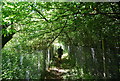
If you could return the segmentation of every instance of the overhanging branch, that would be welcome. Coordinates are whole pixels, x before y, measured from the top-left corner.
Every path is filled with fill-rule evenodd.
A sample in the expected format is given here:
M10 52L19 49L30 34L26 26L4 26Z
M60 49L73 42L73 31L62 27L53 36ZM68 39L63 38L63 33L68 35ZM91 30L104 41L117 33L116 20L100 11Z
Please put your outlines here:
M67 19L65 23L65 24L62 28L60 32L58 34L50 43L47 48L49 48L51 44L55 41L56 37L57 39L58 37L62 32L66 26L67 22Z
M34 10L35 11L41 15L44 20L45 18L45 21L49 22L49 20L37 9L32 5L31 6Z

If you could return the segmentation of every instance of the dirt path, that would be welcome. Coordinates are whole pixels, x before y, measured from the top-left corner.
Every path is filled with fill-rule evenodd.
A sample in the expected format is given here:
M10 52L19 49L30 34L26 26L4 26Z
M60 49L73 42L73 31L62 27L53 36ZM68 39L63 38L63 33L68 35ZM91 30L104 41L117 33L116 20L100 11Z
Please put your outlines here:
M46 75L46 79L64 79L64 76L68 75L68 74L70 71L69 66L70 68L69 64L69 60L65 58L67 57L65 56L63 56L63 57L60 62L59 62L57 57L54 57L54 61L53 62L50 66L50 67L47 71Z
M58 68L54 67L56 68L49 68L49 71L48 69L46 79L63 79L63 75L68 74L66 73L70 71L68 69L64 69Z
M46 75L46 79L64 79L63 76L67 75L67 74L69 71L69 69L64 66L67 66L67 62L68 63L66 59L62 59L60 64L57 58L56 59L54 65L50 66L52 67L48 69Z

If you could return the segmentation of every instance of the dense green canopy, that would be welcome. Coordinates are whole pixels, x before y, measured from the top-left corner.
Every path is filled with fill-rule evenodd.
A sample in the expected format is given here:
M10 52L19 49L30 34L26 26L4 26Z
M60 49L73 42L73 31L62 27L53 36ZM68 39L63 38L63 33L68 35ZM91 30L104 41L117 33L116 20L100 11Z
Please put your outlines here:
M102 3L84 2L35 2L37 3L31 2L2 2L2 28L2 33L3 55L3 78L24 78L24 73L26 71L22 71L23 73L18 77L19 73L16 75L13 73L16 72L16 74L19 69L15 68L17 67L21 67L21 71L27 69L25 68L29 65L24 65L24 69L19 65L20 60L19 59L20 56L23 55L29 60L27 60L23 63L27 64L31 61L31 69L36 67L36 65L32 66L35 62L33 61L38 61L39 52L36 52L36 50L46 50L51 49L55 40L62 43L65 46L72 46L71 49L70 54L69 56L72 62L77 61L72 59L78 58L75 54L78 51L73 46L76 48L80 46L87 48L85 49L91 48L89 49L94 48L99 49L102 54L101 54L96 51L95 57L99 60L96 62L103 64L103 70L104 71L98 71L98 69L102 68L102 66L98 66L96 71L88 71L88 73L91 72L91 74L97 72L95 76L100 76L109 78L118 77L117 73L120 68L116 68L116 73L110 74L112 72L107 70L108 69L112 70L111 69L113 68L109 68L112 61L113 61L113 65L119 67L119 64L117 59L119 55L117 51L115 51L119 49L119 44L120 22L120 4L118 3L110 2L112 3L108 3L100 2ZM79 67L85 69L90 65L89 64L87 60L92 60L92 57L88 55L90 54L88 53L84 53L85 58L80 58L78 59L86 59L86 65ZM43 71L44 65L45 64L44 60L46 60L45 56L41 54L41 59L43 63L43 65L41 65L41 71ZM103 76L98 73L106 73L107 76L103 75ZM108 54L109 49L114 54ZM10 62L14 64L11 67L9 64ZM29 55L33 53L33 58ZM39 76L34 76L30 78L35 78ZM38 71L33 70L33 73ZM109 59L111 62L108 63ZM83 72L87 74L87 69L86 72ZM105 60L101 58L106 58ZM10 60L7 59L9 58ZM13 58L15 59L10 59ZM8 64L7 61L9 62Z

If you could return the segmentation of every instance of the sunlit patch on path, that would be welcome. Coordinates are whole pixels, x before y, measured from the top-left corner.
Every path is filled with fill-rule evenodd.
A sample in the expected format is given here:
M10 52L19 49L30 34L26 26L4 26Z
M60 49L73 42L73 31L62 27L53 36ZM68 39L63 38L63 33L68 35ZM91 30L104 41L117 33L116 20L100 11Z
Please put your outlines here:
M54 67L56 68L49 68L48 72L49 71L51 71L51 70L63 73L66 73L70 70L68 69L62 69L58 68Z
M69 71L69 69L64 69L55 67L53 68L49 68L47 72L48 72L46 78L49 79L63 79L63 75L67 74Z

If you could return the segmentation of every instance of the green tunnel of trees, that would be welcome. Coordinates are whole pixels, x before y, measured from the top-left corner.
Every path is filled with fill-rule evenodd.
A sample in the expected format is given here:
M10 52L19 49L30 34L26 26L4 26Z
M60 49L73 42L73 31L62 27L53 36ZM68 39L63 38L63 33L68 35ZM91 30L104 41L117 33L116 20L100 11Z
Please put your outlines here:
M104 2L99 3L95 2L96 3L89 2L83 3L85 2L35 2L37 3L31 2L1 2L2 8L1 7L2 17L1 31L2 35L2 73L1 77L4 79L28 79L26 78L35 79L45 79L46 71L50 65L53 61L54 57L57 48L54 44L56 40L63 45L64 49L68 54L68 63L70 64L65 66L69 66L69 69L74 69L74 75L73 75L64 79L77 79L82 78L87 79L96 78L94 79L105 78L107 79L112 78L120 78L120 52L119 54L120 49L119 45L120 41L119 42L120 26L120 3L116 3L112 2L108 3L102 3Z

